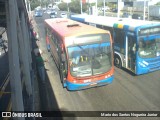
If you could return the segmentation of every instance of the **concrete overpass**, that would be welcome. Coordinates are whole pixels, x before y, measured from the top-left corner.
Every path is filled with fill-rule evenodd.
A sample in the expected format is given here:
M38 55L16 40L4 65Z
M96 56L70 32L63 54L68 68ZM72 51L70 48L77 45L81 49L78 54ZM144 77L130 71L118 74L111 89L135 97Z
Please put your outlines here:
M32 57L33 41L33 36L28 14L25 3L26 0L0 0L0 27L2 27L6 30L8 41L8 48L9 68L9 72L10 76L9 77L11 89L11 95L12 111L27 111L25 110L31 111L35 110L34 101L34 96L33 92L34 88L34 82L33 82L35 77L34 70L35 66L34 68ZM19 120L23 120L26 118L15 118Z

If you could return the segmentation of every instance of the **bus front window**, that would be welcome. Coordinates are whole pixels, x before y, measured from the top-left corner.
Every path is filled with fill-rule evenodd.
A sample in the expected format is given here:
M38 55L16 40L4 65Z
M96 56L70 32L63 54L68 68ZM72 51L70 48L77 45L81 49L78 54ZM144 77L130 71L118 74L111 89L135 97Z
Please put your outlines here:
M69 58L70 64L70 69L72 76L77 77L82 77L89 76L93 75L102 74L106 72L110 69L112 65L111 58L111 51L110 44L108 43L97 43L99 44L82 45L81 46L79 45L72 47L68 47Z
M145 58L152 58L158 56L160 56L160 38L156 38L154 39L146 40L142 40L142 38L139 42L139 50L138 50L140 57Z

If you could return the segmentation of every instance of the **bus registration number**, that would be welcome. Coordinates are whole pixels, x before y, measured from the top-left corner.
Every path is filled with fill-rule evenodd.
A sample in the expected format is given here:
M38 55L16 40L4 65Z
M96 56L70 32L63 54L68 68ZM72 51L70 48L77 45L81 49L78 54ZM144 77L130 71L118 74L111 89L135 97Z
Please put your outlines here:
M91 82L91 79L86 79L88 80L84 80L84 83Z
M98 85L97 84L97 83L91 83L90 86Z

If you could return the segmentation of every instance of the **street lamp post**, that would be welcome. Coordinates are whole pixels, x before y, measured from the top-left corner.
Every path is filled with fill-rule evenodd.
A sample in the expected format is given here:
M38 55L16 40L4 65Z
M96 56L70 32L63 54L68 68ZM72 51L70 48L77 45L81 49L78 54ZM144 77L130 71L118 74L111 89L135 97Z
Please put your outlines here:
M96 1L96 7L95 11L96 9L95 13L96 17L98 15L97 6L97 0Z
M82 0L80 0L81 12L82 15Z
M103 12L104 17L105 15L105 0L103 0L103 9L104 7Z
M146 7L146 0L144 0L144 11L143 16L143 20L145 20L145 13L146 9L145 11Z
M68 6L69 1L67 0L67 10L69 13L69 4Z
M120 12L119 0L117 0L117 16L119 19L120 15L119 16Z

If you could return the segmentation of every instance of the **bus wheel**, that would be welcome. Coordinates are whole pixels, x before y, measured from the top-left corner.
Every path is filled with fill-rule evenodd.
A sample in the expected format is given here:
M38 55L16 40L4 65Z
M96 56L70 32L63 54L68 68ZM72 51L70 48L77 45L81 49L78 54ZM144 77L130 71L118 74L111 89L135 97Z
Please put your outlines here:
M116 55L114 59L114 63L116 67L121 68L122 67L122 63L120 57Z

